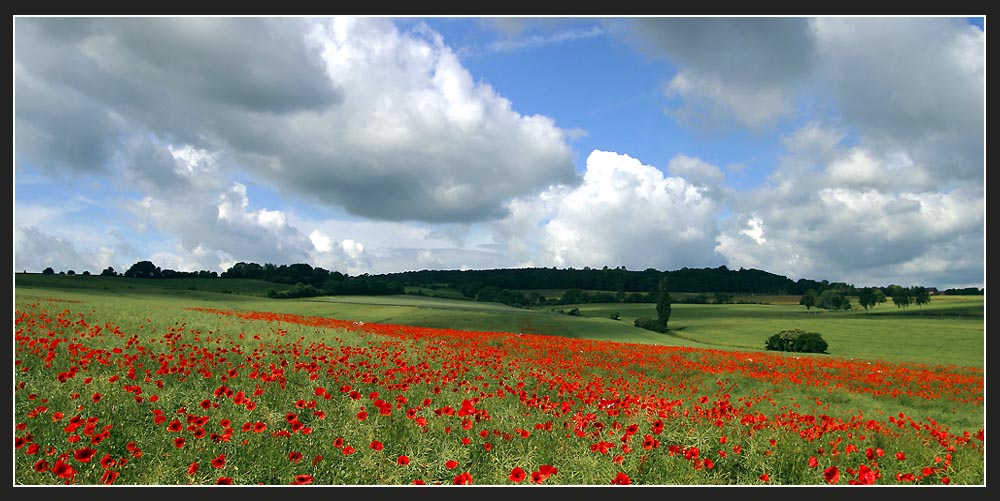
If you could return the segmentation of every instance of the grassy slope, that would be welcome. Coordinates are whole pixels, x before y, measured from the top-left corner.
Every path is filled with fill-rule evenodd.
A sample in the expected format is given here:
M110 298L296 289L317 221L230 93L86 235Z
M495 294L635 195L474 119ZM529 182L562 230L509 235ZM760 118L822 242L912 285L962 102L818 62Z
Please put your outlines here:
M696 305L674 304L670 321L671 333L663 335L636 328L631 324L637 316L655 316L654 304L588 304L529 310L488 303L417 296L345 296L279 300L266 299L263 292L281 286L257 280L187 279L149 280L116 277L15 274L15 299L57 298L81 301L147 301L151 314L162 304L245 310L273 311L363 321L473 330L536 333L624 342L649 343L723 349L762 350L766 338L782 329L796 328L820 333L830 346L830 356L980 367L985 367L985 325L983 313L984 296L935 296L929 305L901 310L888 302L867 313L859 308L849 312L808 311L789 300L768 297L769 304ZM579 307L582 317L568 316L551 310L568 309ZM620 314L621 321L608 319L612 311Z

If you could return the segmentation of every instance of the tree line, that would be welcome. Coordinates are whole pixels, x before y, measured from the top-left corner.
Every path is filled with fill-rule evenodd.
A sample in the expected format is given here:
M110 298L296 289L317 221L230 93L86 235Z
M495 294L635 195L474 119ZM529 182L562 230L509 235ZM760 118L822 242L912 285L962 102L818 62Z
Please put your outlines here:
M623 266L615 268L552 268L539 267L474 270L425 270L373 275L365 274L353 276L304 263L286 264L239 262L220 274L214 271L186 272L160 268L148 260L136 262L121 275L110 266L101 272L101 276L119 276L139 278L235 278L254 279L291 286L285 289L269 291L271 297L303 297L315 295L354 295L403 294L406 287L435 289L450 288L470 299L520 306L595 303L653 303L658 301L662 279L669 279L670 291L694 293L683 297L682 302L728 302L734 294L800 295L802 305L827 309L842 309L851 307L847 296L857 297L866 310L891 298L897 306L922 305L928 294L983 294L983 289L970 288L941 291L920 286L904 287L893 284L882 287L857 288L847 283L804 279L794 280L758 269L730 269L724 265L714 268L683 268L666 272L650 268L639 271L628 270ZM563 290L561 297L546 297L537 291L547 289ZM42 273L55 274L50 266ZM64 274L77 274L72 269Z

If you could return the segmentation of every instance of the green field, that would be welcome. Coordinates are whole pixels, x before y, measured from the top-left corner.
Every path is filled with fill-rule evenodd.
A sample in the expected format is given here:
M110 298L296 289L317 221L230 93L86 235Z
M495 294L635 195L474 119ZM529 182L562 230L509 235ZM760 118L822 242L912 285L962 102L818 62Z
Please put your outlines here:
M783 329L800 329L821 334L830 346L825 356L975 367L985 367L984 296L935 296L928 305L900 309L888 302L866 312L855 304L853 310L837 312L799 306L797 296L736 296L736 301L755 301L762 304L673 304L667 335L633 327L635 317L656 315L654 304L586 304L528 309L489 303L413 295L383 296L333 296L297 299L267 299L266 290L283 286L257 280L233 279L138 279L118 277L46 275L15 273L15 294L17 302L37 298L59 298L81 301L145 301L151 309L167 301L177 306L195 306L290 313L359 321L469 330L532 333L589 339L726 349L763 351L766 338ZM580 317L559 313L578 307ZM609 319L611 313L619 313L620 320Z

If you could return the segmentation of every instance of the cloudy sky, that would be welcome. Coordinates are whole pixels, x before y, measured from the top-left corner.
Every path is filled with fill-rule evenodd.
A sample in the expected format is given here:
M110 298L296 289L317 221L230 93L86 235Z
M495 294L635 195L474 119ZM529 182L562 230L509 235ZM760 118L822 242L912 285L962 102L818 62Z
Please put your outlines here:
M883 286L985 287L985 18L949 17L608 17L319 17L15 17L14 22L14 81L13 266L17 272L124 270L145 259L164 269L224 271L238 261L280 264L305 263L353 275L427 269L626 267L631 270L716 267L757 268L789 277Z

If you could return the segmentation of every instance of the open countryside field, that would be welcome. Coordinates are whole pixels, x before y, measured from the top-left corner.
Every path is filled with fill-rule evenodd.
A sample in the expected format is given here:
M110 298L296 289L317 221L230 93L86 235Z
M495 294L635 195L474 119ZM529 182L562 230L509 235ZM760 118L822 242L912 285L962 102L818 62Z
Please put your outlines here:
M438 484L653 485L984 485L985 322L982 297L936 298L918 315L884 304L872 311L805 313L805 307L784 304L674 305L667 335L634 328L632 318L655 315L654 304L577 304L582 316L469 301L412 296L343 296L277 300L264 297L268 283L250 280L189 279L169 280L19 274L15 276L15 483L25 484L205 485L218 483L356 485ZM830 354L783 354L763 351L765 337L787 327L820 332L830 345Z

